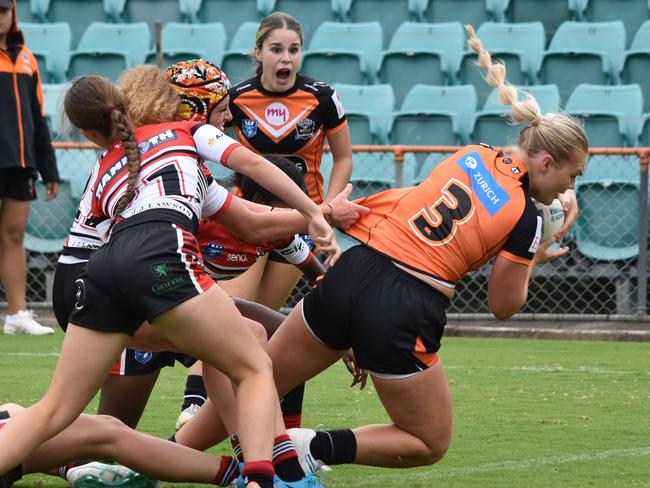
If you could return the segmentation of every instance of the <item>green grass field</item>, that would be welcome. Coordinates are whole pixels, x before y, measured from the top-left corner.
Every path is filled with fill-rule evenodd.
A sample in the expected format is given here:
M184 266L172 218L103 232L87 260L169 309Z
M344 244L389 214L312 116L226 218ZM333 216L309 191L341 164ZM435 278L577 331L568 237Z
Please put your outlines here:
M323 479L327 487L435 487L575 487L650 486L650 343L635 343L449 338L444 341L441 353L452 389L455 413L455 431L452 446L446 457L435 466L408 470L394 470L339 465ZM306 395L304 425L310 427L337 428L388 421L371 386L362 392L348 389L349 377L341 363L308 384ZM27 405L37 400L47 387L62 336L59 331L54 337L0 337L0 402L12 401ZM164 438L170 434L177 415L184 383L184 369L178 365L163 372L140 426L141 430ZM67 487L61 479L31 474L18 483L17 487ZM94 402L87 411L94 412Z

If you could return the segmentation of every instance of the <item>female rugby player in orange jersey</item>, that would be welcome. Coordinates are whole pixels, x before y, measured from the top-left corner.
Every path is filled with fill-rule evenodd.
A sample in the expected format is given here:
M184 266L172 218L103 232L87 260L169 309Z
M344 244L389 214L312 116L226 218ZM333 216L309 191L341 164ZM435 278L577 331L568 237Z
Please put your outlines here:
M256 36L254 49L256 72L254 77L239 83L230 90L230 110L232 114L232 124L239 141L247 147L261 154L279 154L294 160L304 171L310 197L317 203L329 202L346 186L352 171L352 154L349 130L343 107L334 89L326 83L308 78L299 73L304 39L302 28L297 20L284 12L275 12L262 20ZM272 255L263 258L245 274L223 285L229 294L258 302L277 310L281 308L300 277L300 273L282 259ZM333 162L328 188L324 189L320 168L325 140L329 144Z
M569 249L548 250L548 245L559 240L558 234L540 243L541 221L530 198L548 205L558 195L573 187L577 176L582 174L588 154L588 140L579 120L560 114L542 114L534 98L518 101L517 90L505 82L505 65L493 63L471 27L467 25L470 46L478 55L478 65L487 71L486 81L498 89L501 102L512 106L512 120L517 123L528 122L521 130L517 149L505 155L485 145L468 145L435 168L419 186L385 191L360 201L371 210L346 232L362 243L348 250L294 310L270 341L267 349L273 361L275 381L280 395L333 364L349 346L353 348L358 366L369 371L379 397L392 423L325 432L302 429L288 431L305 464L315 468L321 465L350 463L401 468L433 464L444 457L452 438L452 406L446 377L438 353L446 321L445 310L454 293L454 286L468 271L479 268L494 256L488 287L488 306L497 319L508 319L526 303L530 275L535 265L565 254Z

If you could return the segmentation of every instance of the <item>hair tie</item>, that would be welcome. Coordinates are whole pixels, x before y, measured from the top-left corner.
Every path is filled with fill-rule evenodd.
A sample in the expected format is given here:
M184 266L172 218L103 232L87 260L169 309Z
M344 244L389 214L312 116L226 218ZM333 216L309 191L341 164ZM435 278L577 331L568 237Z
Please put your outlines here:
M110 105L106 107L105 112L108 115L112 114L116 109L117 111L117 107L113 105Z

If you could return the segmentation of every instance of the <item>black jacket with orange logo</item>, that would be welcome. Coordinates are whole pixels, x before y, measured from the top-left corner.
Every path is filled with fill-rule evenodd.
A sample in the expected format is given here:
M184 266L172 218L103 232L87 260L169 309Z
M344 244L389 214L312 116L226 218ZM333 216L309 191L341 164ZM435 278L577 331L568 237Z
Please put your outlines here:
M7 38L8 50L0 50L0 169L17 167L30 168L34 171L38 171L45 182L58 182L59 178L54 151L44 113L42 89L37 62L32 54L24 45L23 34L17 28L14 8L13 26Z

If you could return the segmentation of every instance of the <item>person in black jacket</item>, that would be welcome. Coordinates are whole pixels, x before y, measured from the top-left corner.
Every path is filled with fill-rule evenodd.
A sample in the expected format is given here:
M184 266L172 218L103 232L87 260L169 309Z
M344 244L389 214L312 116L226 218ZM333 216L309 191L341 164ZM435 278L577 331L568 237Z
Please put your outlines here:
M26 259L23 240L29 212L29 202L36 198L35 184L38 171L46 185L48 201L55 197L59 190L59 179L54 152L43 110L41 82L37 63L32 53L25 47L23 34L17 29L15 0L0 0L0 149L0 241L0 276L8 304L8 313L4 326L4 334L25 333L35 335L52 334L54 330L35 322L33 313L27 309L25 293L26 285Z

